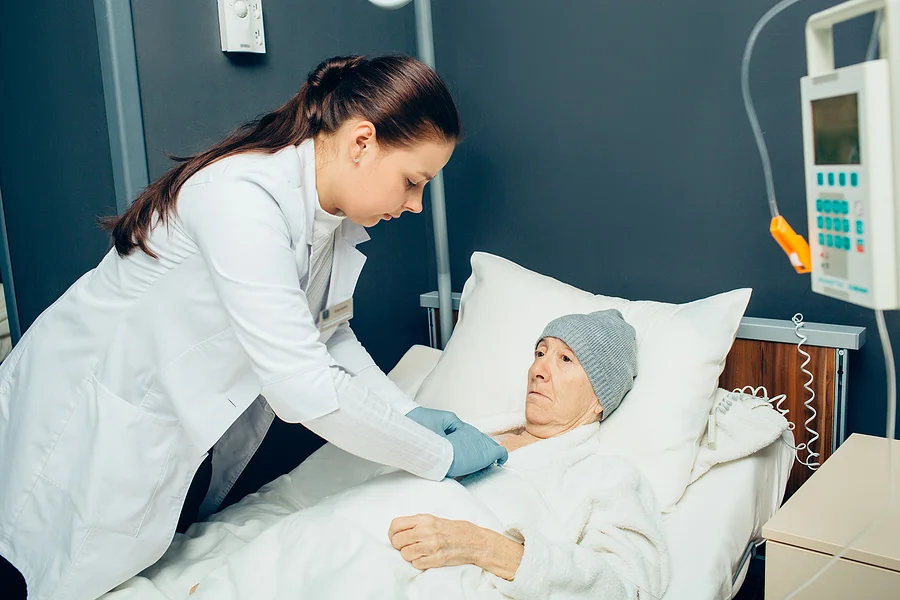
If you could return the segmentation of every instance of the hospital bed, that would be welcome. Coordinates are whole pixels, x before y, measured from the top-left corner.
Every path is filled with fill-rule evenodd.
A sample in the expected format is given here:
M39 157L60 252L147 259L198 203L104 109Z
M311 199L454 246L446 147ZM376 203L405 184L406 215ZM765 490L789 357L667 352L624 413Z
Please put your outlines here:
M749 567L752 548L762 541L761 532L763 524L773 515L780 504L794 459L793 450L785 443L777 442L752 455L729 463L715 466L701 478L690 485L674 511L665 518L664 527L670 549L671 567L670 585L663 600L730 599L739 590ZM440 356L440 350L414 345L388 375L413 396ZM341 471L342 460L351 463L359 460L327 445L307 459L308 467L322 466L305 472L310 489L322 485L331 487L327 472ZM307 487L297 482L298 487Z
M752 548L761 542L761 528L779 506L794 459L793 451L784 442L778 441L756 453L732 462L717 465L690 486L663 523L671 559L669 588L661 600L728 600L737 593L748 570ZM180 597L232 552L240 548L285 516L371 478L387 468L351 455L330 444L325 444L290 473L282 476L236 504L211 517L208 522L195 524L185 536L177 535L172 547L159 563L105 596L103 600L165 600ZM389 375L403 390L414 395L441 355L441 351L423 346L413 346Z
M666 515L663 523L670 549L671 577L665 600L730 599L738 592L746 576L754 550L762 543L761 530L787 496L791 495L811 474L811 470L796 462L792 448L786 442L778 441L750 456L716 466L688 487L672 512ZM772 398L783 393L786 397L780 408L787 411L788 419L801 424L789 435L793 444L808 443L814 431L820 437L812 443L823 462L837 447L845 437L846 390L850 353L865 344L865 328L806 322L801 328L793 321L743 317L718 383L725 390L763 387ZM413 347L390 373L391 379L414 395L442 354L435 348ZM427 309L431 344L435 345L438 338L437 292L421 295L420 305ZM798 349L798 330L804 338L803 351L811 358L806 367L814 376L810 386L815 392L815 399L809 404L816 411L814 419L803 425L812 412L804 404L810 396L804 385L808 380L801 369L806 358ZM454 293L453 304L455 320L460 296Z
M790 434L752 454L716 465L686 488L662 515L670 556L670 583L663 600L720 600L733 598L746 577L753 548L762 542L761 527L773 515L786 495L808 478L810 471L795 461ZM186 536L177 536L169 552L154 566L110 594L108 600L161 600L168 597L181 597L227 556L285 516L389 470L326 444L292 471L189 530ZM400 388L421 402L428 400L428 385L455 404L444 406L467 418L465 402L456 404L465 394L446 393L447 374L454 380L460 371L480 381L479 390L491 388L471 368L454 366L454 361L466 356L473 332L482 337L475 349L485 348L484 336L494 334L493 326L505 321L507 334L530 355L527 346L537 333L515 331L519 323L509 302L521 313L529 302L539 306L535 310L559 311L561 301L593 302L600 299L529 272L493 256L474 257L465 328L462 320L448 351L414 345L388 374ZM743 318L734 339L734 330L747 300L737 303L738 314L729 332L718 332L721 355L713 362L710 382L726 389L765 386L772 396L786 393L789 419L802 423L806 419L804 379L798 376L804 356L798 352L794 326L790 321ZM864 343L864 330L809 323L805 331L817 413L808 426L822 435L818 446L823 461L843 438L843 403L849 352ZM678 355L689 350L700 353L712 339L703 338L699 347L689 336L679 344L666 343L657 361L678 363ZM639 421L638 439L645 445L652 425L645 412L625 416L629 409L637 407L636 388L616 414ZM713 320L720 300L707 301L695 314L701 321L688 329L675 328L681 337ZM660 304L636 303L631 314L640 319L642 309L653 318L669 309ZM518 363L502 377L493 375L503 370L492 360L490 374L497 382L520 378L523 371ZM615 427L628 423L620 418L618 424L607 422L605 437L615 439ZM799 426L794 432L797 441L809 439L809 431ZM534 326L542 327L546 316L529 314ZM534 282L553 290L542 297ZM526 290L526 299L513 299L518 288ZM667 306L677 312L697 303ZM642 377L661 379L648 367ZM638 345L651 345L649 333ZM671 427L671 415L664 419L664 427ZM688 446L696 448L695 438L688 438ZM607 297L603 302L627 302ZM661 321L655 330L667 331ZM180 591L167 594L165 588Z
M732 598L742 584L750 563L751 549L761 542L761 528L780 505L794 457L791 447L779 441L752 455L729 463L717 465L688 488L672 513L666 515L663 525L671 559L669 587L662 600L724 600ZM165 600L172 589L186 590L219 563L223 557L252 539L284 516L371 478L387 468L351 455L330 444L325 444L290 473L282 476L240 502L211 517L208 523L197 524L188 531L188 536L177 536L173 549L156 565L103 600ZM441 355L441 351L423 346L413 346L388 375L407 393L414 395ZM161 568L166 575L161 578L156 570Z

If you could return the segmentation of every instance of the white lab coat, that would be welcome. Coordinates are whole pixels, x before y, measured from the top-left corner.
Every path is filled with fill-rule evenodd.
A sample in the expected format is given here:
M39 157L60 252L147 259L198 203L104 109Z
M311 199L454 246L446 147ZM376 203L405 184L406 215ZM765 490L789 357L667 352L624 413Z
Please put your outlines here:
M268 154L246 154L221 160L197 173L180 191L176 214L167 225L154 228L149 241L159 261L137 251L123 259L112 251L37 319L0 369L0 552L24 574L31 599L80 600L98 596L156 561L169 545L192 477L214 443L212 481L200 513L207 516L215 510L261 442L275 414L290 422L309 421L337 409L336 365L349 376L364 372L371 383L374 363L346 323L328 335L316 330L305 300L316 193L313 142ZM347 220L337 229L328 306L350 298L366 258L354 246L369 238L363 228ZM416 405L376 368L378 396L404 414ZM440 480L450 462L417 474Z

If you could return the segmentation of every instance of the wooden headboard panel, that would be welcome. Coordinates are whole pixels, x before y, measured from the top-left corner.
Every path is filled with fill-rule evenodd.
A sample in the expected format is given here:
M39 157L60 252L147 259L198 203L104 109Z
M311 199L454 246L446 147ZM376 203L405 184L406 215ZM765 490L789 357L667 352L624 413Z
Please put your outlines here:
M793 431L796 445L807 442L811 436L802 425L811 414L804 405L809 395L804 385L809 378L799 369L805 358L800 354L796 344L737 339L726 360L726 365L719 381L719 387L730 390L750 385L754 387L764 386L771 398L784 393L787 397L781 406L789 410L787 418L796 425ZM834 387L836 376L836 348L804 346L804 350L810 354L811 360L806 368L815 375L812 387L816 395L812 405L817 411L816 418L809 424L820 436L811 449L821 455L817 460L821 463L831 455L834 435ZM813 472L796 461L793 466L787 488L786 498L790 496ZM806 458L805 453L801 453L801 458Z

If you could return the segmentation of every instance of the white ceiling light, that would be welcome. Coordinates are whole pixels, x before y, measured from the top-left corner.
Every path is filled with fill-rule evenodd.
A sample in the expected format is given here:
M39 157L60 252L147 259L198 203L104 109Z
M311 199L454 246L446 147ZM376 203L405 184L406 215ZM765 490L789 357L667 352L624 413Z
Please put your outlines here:
M391 10L401 8L410 2L412 0L368 0L373 4L381 8Z

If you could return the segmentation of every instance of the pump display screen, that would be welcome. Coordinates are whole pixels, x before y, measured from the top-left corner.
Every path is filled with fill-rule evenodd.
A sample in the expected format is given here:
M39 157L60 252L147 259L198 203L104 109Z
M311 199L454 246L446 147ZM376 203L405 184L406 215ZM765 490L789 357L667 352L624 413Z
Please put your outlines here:
M858 94L851 94L812 101L815 160L816 165L837 165L860 164Z

